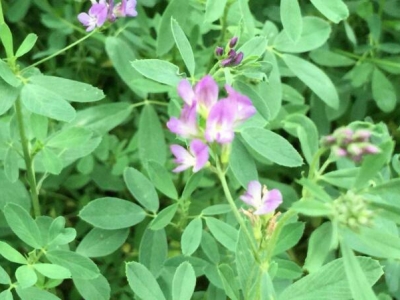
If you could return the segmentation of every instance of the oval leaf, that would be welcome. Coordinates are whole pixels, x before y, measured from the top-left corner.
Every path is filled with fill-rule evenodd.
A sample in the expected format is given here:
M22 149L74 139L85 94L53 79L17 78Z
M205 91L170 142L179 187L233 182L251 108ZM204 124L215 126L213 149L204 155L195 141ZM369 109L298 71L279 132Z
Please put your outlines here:
M280 11L281 21L284 29L289 38L295 43L299 40L303 27L303 22L301 14L300 6L299 5L298 0L281 0Z

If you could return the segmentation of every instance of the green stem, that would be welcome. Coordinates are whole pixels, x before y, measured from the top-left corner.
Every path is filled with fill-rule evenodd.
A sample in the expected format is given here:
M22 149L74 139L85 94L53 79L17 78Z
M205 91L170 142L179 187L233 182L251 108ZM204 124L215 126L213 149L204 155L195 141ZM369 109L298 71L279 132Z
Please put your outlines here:
M97 30L93 30L93 31L86 35L80 39L71 44L64 48L54 53L49 56L42 59L23 69L21 72L23 72L29 69L39 65L46 61L51 59L56 56L70 49L92 36L93 34L97 32Z
M241 214L240 214L236 205L234 201L226 180L225 174L222 169L220 163L218 159L216 159L216 167L218 178L219 178L223 188L224 193L233 212L235 217L239 224L242 229L245 233L248 239L250 244L251 244L254 255L255 258L258 259L258 253L253 241L254 241L254 239L250 234L244 221Z
M0 3L0 25L4 23L5 23L4 18L2 7L1 0Z
M23 117L22 112L21 101L18 97L15 103L15 108L20 137L21 142L23 151L26 168L27 173L27 177L30 188L30 194L31 194L34 216L37 217L41 215L40 208L38 193L36 185L36 180L34 171L32 157L31 159L29 148L29 142L26 136Z

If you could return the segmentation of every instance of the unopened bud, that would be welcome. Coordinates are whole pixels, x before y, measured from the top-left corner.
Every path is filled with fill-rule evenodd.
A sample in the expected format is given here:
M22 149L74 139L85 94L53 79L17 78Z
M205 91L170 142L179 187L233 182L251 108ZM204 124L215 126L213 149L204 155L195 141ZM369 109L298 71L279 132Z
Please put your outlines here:
M228 53L228 57L234 59L235 58L237 54L235 50L234 49L230 49Z
M222 60L220 63L222 67L226 67L232 64L233 58L228 57L228 58Z
M371 135L372 134L370 130L364 129L359 129L354 133L353 138L354 141L363 142L368 142Z
M238 41L238 37L234 37L230 40L229 45L230 48L234 48L236 45Z
M234 59L233 62L234 65L239 65L242 61L244 56L243 52L239 52Z
M347 152L345 149L339 147L335 147L333 151L334 151L335 155L339 157L343 157L347 156L348 153Z
M222 56L224 52L224 49L221 47L217 47L215 50L216 57L217 56Z
M367 145L363 147L363 152L366 154L376 154L381 152L381 150L376 146L371 144L367 144Z

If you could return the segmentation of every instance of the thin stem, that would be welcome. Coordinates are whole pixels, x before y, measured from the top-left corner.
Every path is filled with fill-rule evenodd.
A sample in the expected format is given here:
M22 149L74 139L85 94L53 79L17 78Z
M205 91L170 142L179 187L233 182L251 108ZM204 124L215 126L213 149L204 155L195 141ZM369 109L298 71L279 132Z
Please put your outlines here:
M51 59L56 56L70 49L92 36L92 35L98 31L94 30L93 31L86 35L80 39L71 44L64 48L54 53L49 56L42 59L23 69L21 72L25 71Z
M257 258L258 257L257 250L254 245L253 240L254 240L250 234L244 221L234 201L226 180L225 174L222 169L219 161L216 158L216 167L218 178L219 178L223 188L224 193L233 212L236 219L248 238L253 250L255 258Z
M31 194L34 216L37 217L41 215L40 208L39 199L37 190L36 185L36 180L34 171L32 157L31 159L29 148L29 142L26 136L23 117L22 112L21 101L18 97L15 103L15 108L20 137L26 168L27 173L27 177L30 188L30 194Z

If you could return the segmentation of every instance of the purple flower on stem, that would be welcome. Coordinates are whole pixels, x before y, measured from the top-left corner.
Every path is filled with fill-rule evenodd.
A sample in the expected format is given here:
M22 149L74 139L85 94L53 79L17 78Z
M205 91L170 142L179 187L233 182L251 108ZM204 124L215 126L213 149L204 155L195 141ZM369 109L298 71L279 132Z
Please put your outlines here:
M237 125L241 123L251 117L256 113L256 110L251 101L247 96L241 94L234 90L231 86L225 84L225 88L228 94L227 100L228 98L231 102L236 104L235 125Z
M219 89L217 84L211 75L206 75L199 81L195 87L194 91L195 95L195 100L198 106L198 111L203 117L207 117L210 111L214 104L218 101L218 97Z
M190 83L187 79L182 79L179 83L177 88L179 96L182 98L187 105L192 106L195 100L195 95L192 87Z
M99 3L95 2L92 5L88 12L89 13L81 13L77 16L79 21L85 26L87 27L86 30L87 32L94 30L95 27L100 27L104 24L107 19L108 13L108 6L105 1L100 1Z
M282 202L282 196L281 192L277 189L273 189L268 191L266 187L262 187L261 183L257 181L250 181L247 189L246 193L241 196L240 199L249 205L255 208L253 214L257 215L261 215L269 213L274 211Z
M196 137L199 131L198 129L197 122L196 103L193 103L190 107L188 104L184 105L179 118L171 117L171 119L167 122L167 126L170 131L184 138Z
M136 6L137 2L136 0L123 0L117 5L116 5L113 11L114 15L117 17L123 17L130 16L134 17L137 16Z
M172 171L174 172L180 172L185 170L193 166L193 172L197 172L205 166L209 159L208 148L201 140L193 139L190 144L189 151L179 145L171 145L170 147L171 151L175 157L174 162L180 165Z
M221 144L226 144L232 142L234 137L234 125L236 114L236 103L233 102L226 98L216 103L212 108L209 114L206 122L206 126L205 137L208 142L213 142L215 141Z
M221 47L217 47L215 50L216 57L217 56L222 56L224 52L224 49Z

